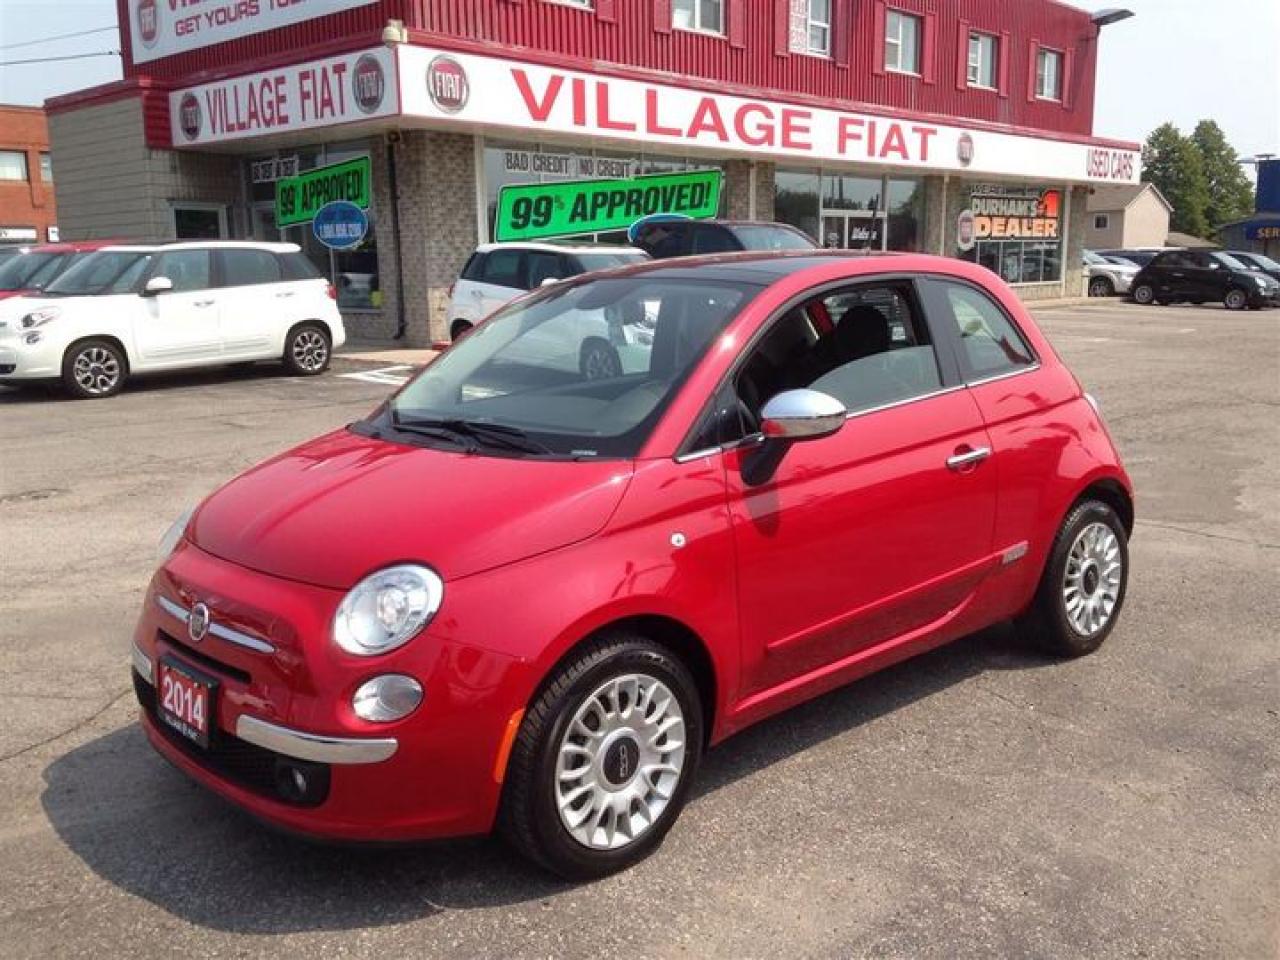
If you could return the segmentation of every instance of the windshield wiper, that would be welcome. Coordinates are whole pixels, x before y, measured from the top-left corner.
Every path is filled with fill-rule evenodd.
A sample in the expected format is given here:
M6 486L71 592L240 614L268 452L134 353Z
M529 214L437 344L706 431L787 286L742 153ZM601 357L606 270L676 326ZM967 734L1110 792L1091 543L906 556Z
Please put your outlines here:
M402 420L398 413L393 412L393 422L399 427L445 431L450 434L473 438L488 445L533 454L552 454L552 449L529 437L523 430L511 426L457 418Z
M453 430L443 426L443 421L433 421L403 420L397 412L391 411L391 421L394 429L399 432L452 443L469 453L477 452L478 446L474 439L460 431Z

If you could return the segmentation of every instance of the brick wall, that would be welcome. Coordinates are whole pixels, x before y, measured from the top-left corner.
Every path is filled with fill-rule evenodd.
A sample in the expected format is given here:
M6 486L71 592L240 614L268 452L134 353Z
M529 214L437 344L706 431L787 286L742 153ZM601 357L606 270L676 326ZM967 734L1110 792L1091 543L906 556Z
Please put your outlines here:
M47 242L49 226L59 226L53 184L44 182L41 172L40 153L49 149L48 125L42 108L0 107L0 151L23 153L26 159L27 180L0 180L0 227L36 229L38 242Z

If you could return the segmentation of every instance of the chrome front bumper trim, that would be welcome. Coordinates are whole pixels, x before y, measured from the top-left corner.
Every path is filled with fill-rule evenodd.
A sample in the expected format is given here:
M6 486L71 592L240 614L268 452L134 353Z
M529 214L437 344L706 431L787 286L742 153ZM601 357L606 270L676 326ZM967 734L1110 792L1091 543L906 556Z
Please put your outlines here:
M136 644L132 644L132 662L133 668L145 682L154 686L154 668L151 660Z
M268 750L298 759L316 762L343 765L370 764L384 761L395 755L399 742L394 738L357 739L336 737L306 733L279 726L248 715L241 715L237 720L235 734L241 739Z
M233 644L261 653L275 653L275 647L269 642L233 629L212 620L208 626L208 633ZM190 611L164 596L156 594L155 598L158 606L185 625L190 619Z

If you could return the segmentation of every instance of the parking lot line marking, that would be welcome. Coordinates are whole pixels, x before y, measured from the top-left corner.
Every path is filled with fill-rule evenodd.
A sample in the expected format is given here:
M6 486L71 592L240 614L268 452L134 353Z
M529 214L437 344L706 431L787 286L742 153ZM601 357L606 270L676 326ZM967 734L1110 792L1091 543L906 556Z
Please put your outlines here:
M400 386L409 379L409 373L400 373L400 371L410 371L414 368L410 365L396 365L378 369L339 375L344 378L383 385Z

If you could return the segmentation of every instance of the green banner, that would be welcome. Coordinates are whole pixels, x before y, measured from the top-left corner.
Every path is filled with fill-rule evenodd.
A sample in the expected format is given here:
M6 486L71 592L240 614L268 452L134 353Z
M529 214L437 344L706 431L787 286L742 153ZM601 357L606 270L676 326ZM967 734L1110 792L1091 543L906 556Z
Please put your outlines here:
M350 201L363 209L368 209L370 201L371 165L370 158L366 156L336 164L311 170L294 177L279 180L276 184L276 225L281 228L313 220L317 211L327 203L338 200Z
M659 213L681 214L693 218L711 218L718 213L723 174L717 170L700 170L669 174L660 174L624 179L506 185L499 191L494 238L499 242L574 235L627 228L641 217Z

